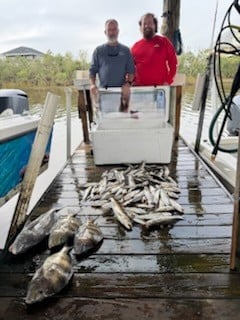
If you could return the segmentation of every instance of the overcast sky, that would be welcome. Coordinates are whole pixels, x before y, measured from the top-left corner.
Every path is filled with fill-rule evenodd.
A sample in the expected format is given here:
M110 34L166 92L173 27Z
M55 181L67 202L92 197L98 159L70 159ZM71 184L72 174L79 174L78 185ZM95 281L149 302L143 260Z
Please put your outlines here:
M64 54L70 51L76 58L81 50L87 51L89 57L96 46L105 42L104 27L105 20L109 18L115 18L119 21L120 27L120 34L119 39L121 43L131 46L137 40L141 38L138 25L139 18L146 12L153 12L158 18L161 25L161 19L163 0L69 0L65 1L61 0L0 0L0 10L1 14L0 25L0 53L21 46L31 47L43 52L50 50L55 54ZM210 47L213 22L217 0L181 0L181 6L180 29L182 35L184 46L184 51L196 51ZM216 35L219 31L219 28L226 11L234 0L218 0L218 9L216 29Z

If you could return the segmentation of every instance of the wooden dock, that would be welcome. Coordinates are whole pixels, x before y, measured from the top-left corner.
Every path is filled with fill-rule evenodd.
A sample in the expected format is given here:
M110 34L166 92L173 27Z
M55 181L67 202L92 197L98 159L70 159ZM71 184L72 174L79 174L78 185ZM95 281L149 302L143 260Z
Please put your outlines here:
M35 271L49 253L43 245L19 257L5 257L0 264L0 319L15 320L43 320L52 319L56 320L93 319L129 319L177 319L181 320L208 319L236 319L240 313L240 275L238 271L230 272L229 266L232 229L233 201L225 190L181 140L175 142L171 163L169 167L171 176L177 181L182 192L178 201L185 209L184 220L179 222L171 229L158 230L146 233L137 224L129 233L109 217L100 216L98 222L105 236L102 246L97 252L74 265L74 275L70 284L60 293L35 306L27 307L24 300L28 283ZM34 210L31 217L32 219L51 208L66 206L77 209L81 200L80 192L86 182L99 181L101 175L109 166L95 166L89 145L82 145L75 153L64 169L56 178L45 196ZM92 213L99 214L98 210Z

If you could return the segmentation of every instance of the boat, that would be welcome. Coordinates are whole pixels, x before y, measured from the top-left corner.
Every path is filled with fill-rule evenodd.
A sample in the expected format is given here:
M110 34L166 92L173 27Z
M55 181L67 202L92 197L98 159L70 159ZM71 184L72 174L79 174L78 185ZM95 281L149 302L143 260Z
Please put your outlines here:
M40 119L40 115L30 115L28 112L29 108L27 95L24 91L17 89L0 89L0 109L1 113L0 118L0 179L1 182L0 187L0 207L8 200L19 190L30 155L32 146L37 130ZM51 136L50 136L42 162L41 172L47 169L47 167L51 145Z

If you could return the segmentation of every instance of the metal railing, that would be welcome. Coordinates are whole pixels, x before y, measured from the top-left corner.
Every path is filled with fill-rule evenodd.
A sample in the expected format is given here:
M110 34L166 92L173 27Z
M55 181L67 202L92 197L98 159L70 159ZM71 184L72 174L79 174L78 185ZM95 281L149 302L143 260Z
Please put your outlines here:
M69 88L65 88L66 106L66 156L67 160L70 158L71 154L71 110L72 106L71 102L72 98L72 89L68 87Z

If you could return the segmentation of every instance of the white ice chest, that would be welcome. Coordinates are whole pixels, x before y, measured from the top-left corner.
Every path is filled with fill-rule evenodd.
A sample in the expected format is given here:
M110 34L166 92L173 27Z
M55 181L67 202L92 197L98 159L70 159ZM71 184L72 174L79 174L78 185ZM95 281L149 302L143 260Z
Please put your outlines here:
M131 93L130 110L139 111L133 115L138 117L134 119L130 113L122 113L118 112L120 101L120 88L100 90L99 106L101 115L98 120L96 125L91 129L91 137L93 149L94 160L96 165L130 163L140 163L144 161L147 163L158 163L167 164L171 161L171 157L174 134L174 128L167 122L169 117L169 98L170 94L169 87L165 86L157 87L137 87L131 89ZM156 103L157 92L162 92L164 99L164 115L157 110Z

